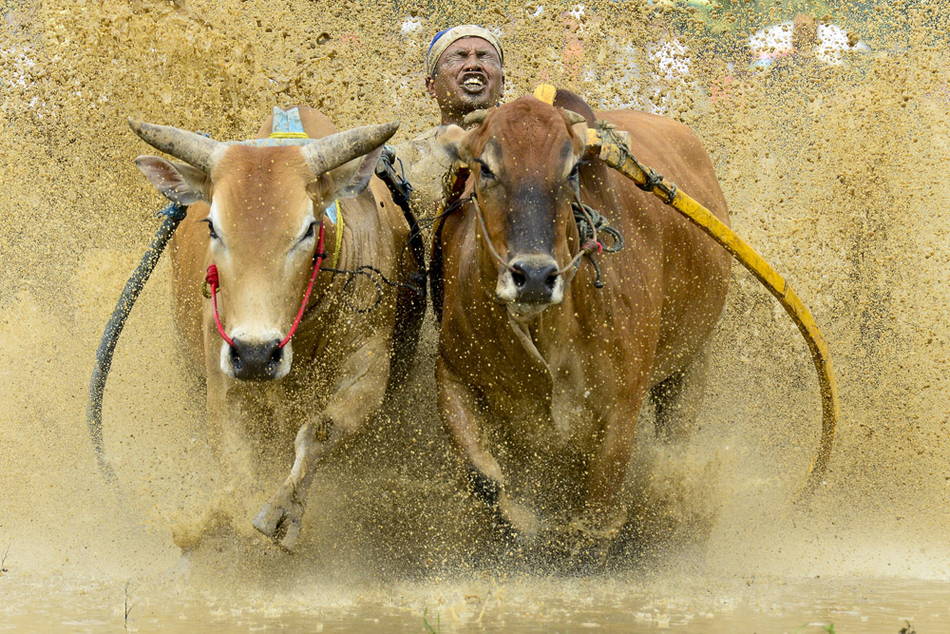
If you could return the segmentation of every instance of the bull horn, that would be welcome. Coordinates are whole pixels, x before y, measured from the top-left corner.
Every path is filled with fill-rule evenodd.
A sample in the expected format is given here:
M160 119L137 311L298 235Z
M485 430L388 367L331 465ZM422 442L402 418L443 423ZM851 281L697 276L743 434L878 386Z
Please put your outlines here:
M227 144L212 139L195 133L168 126L157 125L129 119L129 124L132 130L146 142L157 149L181 160L208 173L213 165L216 151L224 148Z
M587 119L582 115L576 112L566 109L562 109L569 123L572 125L580 123L587 122Z
M463 125L473 125L482 123L490 111L486 109L478 109L466 114L463 119Z
M363 126L340 132L319 139L301 147L304 157L315 175L319 175L331 170L357 157L367 154L387 141L399 127L398 121L393 123Z

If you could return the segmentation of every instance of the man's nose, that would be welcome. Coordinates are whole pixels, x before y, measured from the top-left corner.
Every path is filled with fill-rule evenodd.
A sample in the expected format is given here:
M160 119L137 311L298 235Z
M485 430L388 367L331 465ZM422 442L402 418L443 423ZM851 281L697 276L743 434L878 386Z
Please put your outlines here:
M466 57L464 66L466 70L473 69L481 69L482 67L481 61L476 54L472 53Z

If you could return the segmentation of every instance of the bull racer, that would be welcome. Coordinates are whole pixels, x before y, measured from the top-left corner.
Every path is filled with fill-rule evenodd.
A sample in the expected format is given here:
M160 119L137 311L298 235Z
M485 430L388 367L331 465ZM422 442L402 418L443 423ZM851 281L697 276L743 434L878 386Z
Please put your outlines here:
M451 165L451 158L435 140L441 126L452 124L462 126L465 115L476 110L489 108L499 103L504 88L503 51L500 41L491 31L477 25L461 25L436 33L430 43L426 57L426 86L428 94L436 101L440 110L441 124L413 139L395 146L395 154L402 163L406 178L413 187L413 208L417 214L428 216L434 213L442 198L442 180Z

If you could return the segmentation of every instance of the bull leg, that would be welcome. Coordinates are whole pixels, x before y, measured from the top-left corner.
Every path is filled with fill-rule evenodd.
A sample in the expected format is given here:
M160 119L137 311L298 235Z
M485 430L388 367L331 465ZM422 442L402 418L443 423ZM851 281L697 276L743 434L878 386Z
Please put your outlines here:
M500 524L527 538L533 538L539 533L540 523L535 513L512 499L506 489L506 480L496 459L483 445L480 421L474 396L469 388L462 384L440 359L437 364L437 380L439 387L439 406L441 414L454 442L467 459L471 470L469 477L473 492L496 514Z
M324 457L359 428L382 403L390 369L388 345L383 337L377 337L360 347L342 366L340 379L323 412L304 424L298 431L295 442L295 459L289 475L269 501L263 506L253 521L253 525L257 530L273 539L286 550L292 551L298 540L307 492L318 464Z
M208 381L209 439L215 460L220 468L218 477L210 503L197 515L183 515L177 518L172 527L172 537L175 544L184 551L193 550L205 536L230 528L240 532L245 523L235 519L245 517L245 509L241 508L238 500L244 499L253 482L255 464L251 442L245 432L249 423L261 415L258 406L233 386L230 393L227 378L212 374Z
M696 427L696 421L705 391L705 380L707 355L703 352L685 368L677 371L650 389L650 396L655 408L655 428L657 437L665 443L675 443L687 440Z
M646 395L647 387L643 383L633 388L631 396L607 410L602 420L601 442L589 461L585 504L581 515L570 524L573 564L580 569L594 564L603 565L609 548L626 522L628 511L625 495L626 474L634 449L638 411Z

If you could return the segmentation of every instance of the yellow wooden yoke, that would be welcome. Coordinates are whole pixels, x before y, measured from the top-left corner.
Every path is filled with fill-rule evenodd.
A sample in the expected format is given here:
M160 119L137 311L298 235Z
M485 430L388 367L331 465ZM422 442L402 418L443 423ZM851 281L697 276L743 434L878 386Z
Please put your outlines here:
M822 426L817 454L809 468L808 478L800 494L810 494L820 485L826 473L834 443L837 421L840 415L838 392L828 348L811 313L787 282L749 245L711 212L676 186L637 161L626 146L625 139L608 125L602 125L595 129L588 129L587 147L589 152L658 197L697 226L726 250L759 280L778 300L795 323L809 347L818 377L822 403ZM555 87L543 84L535 90L534 96L549 104L553 103Z

